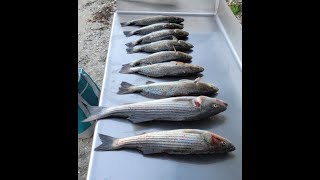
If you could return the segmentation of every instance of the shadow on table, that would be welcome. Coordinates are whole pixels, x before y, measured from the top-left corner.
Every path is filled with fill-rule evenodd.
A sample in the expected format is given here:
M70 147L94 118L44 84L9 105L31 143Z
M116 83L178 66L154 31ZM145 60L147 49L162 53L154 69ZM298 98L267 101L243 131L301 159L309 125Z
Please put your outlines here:
M147 128L152 128L156 127L156 128L161 130L178 129L182 128L185 129L200 129L207 130L212 128L223 124L226 120L226 119L223 115L219 114L214 116L213 116L208 119L199 120L195 121L187 121L183 122L171 121L172 122L164 121L153 121L145 122L137 124L134 124L134 131L139 131L143 130Z

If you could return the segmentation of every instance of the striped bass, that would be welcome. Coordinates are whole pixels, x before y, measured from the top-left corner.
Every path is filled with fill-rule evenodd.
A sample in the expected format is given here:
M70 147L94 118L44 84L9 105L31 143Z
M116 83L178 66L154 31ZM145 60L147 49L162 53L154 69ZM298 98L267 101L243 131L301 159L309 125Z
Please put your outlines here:
M178 129L176 130L171 130L154 132L146 133L140 135L124 138L116 138L100 134L99 135L102 144L95 148L96 151L110 151L125 148L138 149L144 154L164 153L173 154L202 154L225 153L230 152L235 150L235 146L228 140L218 135L208 131L193 129Z
M199 120L210 117L226 110L228 104L225 102L216 98L212 98L205 96L183 96L181 97L174 97L170 98L153 100L149 101L135 103L123 105L108 108L106 107L99 107L87 106L92 116L90 116L82 122L87 122L101 119L105 118L114 117L126 118L134 123L138 123L143 122L156 120L169 121L188 121Z

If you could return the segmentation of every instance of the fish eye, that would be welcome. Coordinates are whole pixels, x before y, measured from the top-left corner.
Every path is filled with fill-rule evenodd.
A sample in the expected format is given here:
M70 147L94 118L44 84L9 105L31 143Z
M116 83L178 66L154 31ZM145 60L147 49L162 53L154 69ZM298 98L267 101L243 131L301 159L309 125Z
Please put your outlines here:
M221 143L224 147L226 144L223 140Z
M219 106L217 104L213 104L213 107L216 108Z

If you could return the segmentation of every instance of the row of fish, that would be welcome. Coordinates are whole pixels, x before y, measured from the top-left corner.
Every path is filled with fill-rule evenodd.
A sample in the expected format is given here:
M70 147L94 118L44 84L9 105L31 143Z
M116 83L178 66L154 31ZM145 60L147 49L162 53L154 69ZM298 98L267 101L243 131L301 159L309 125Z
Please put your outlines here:
M194 80L182 79L177 81L167 82L156 82L148 81L143 85L133 85L128 82L123 81L117 94L121 95L137 93L147 97L157 99L143 102L121 105L113 107L88 107L91 114L84 122L105 119L113 117L124 118L129 120L134 123L140 123L150 121L189 121L209 119L212 116L221 113L227 109L228 104L222 100L216 98L208 97L218 92L219 88L209 83L201 82L201 77ZM193 45L181 39L186 39L189 33L183 30L183 18L172 16L154 16L121 23L121 26L142 26L141 28L131 31L123 31L127 37L134 35L143 35L135 41L124 44L128 47L126 50L128 54L140 52L155 53L145 57L124 65L119 72L127 74L139 74L151 77L162 78L160 77L173 76L180 77L194 75L203 72L205 68L191 64L192 56L182 51L187 51L194 47ZM220 153L230 152L235 150L234 145L226 139L214 133L202 130L192 129L179 129L173 130L146 133L132 137L122 138L115 138L107 135L99 134L102 144L94 149L98 151L116 150L123 148L132 148L140 150L145 154L161 153L178 154L197 154Z

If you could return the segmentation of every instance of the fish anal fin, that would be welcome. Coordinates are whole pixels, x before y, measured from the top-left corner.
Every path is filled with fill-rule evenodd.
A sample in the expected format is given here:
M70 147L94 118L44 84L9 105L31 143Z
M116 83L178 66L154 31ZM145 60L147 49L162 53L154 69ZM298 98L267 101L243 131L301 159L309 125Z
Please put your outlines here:
M147 84L152 84L156 82L151 81L147 81L146 84L149 85Z

